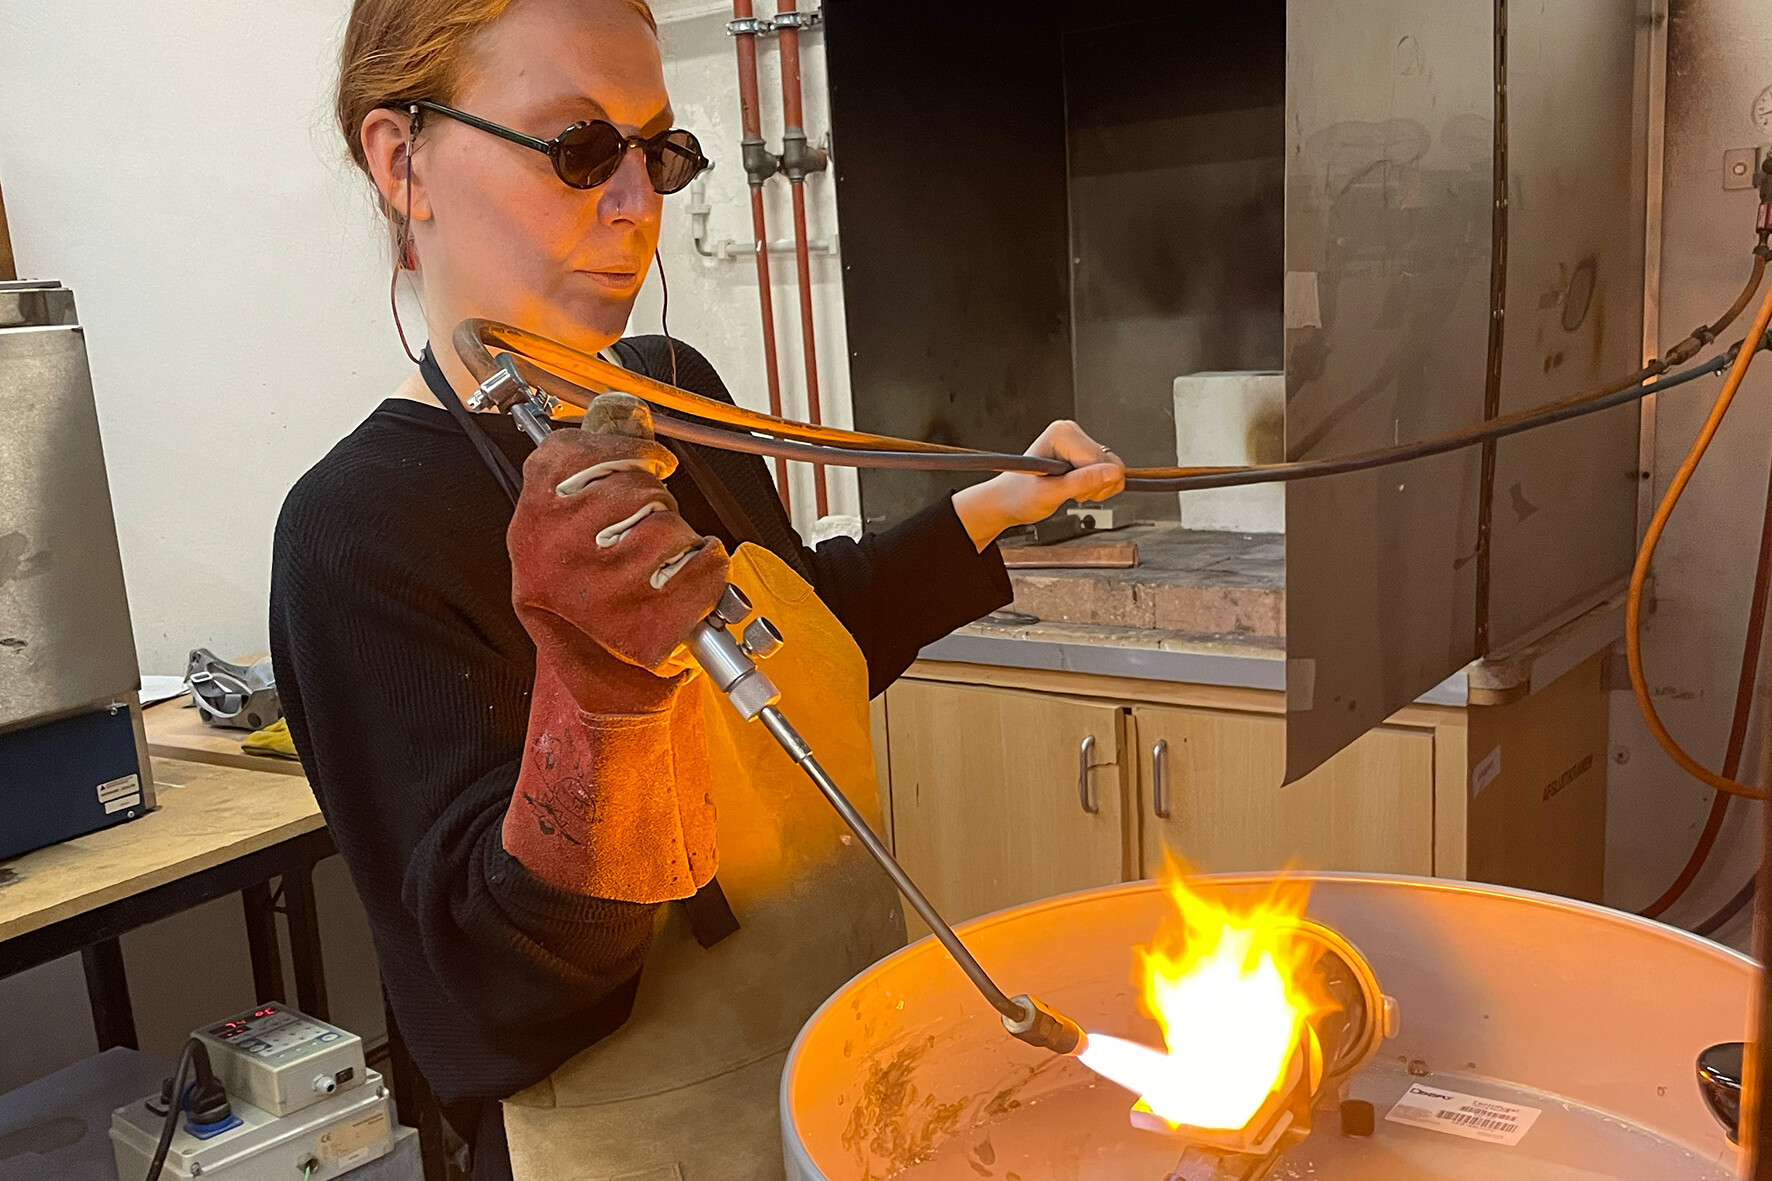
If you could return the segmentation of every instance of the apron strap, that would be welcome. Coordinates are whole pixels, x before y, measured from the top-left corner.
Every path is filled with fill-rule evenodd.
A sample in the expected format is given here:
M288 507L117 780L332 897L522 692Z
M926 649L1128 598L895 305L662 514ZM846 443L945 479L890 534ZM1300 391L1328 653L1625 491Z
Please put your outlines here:
M680 902L694 938L706 950L740 929L740 924L715 875L694 894Z
M420 371L429 390L452 416L474 446L482 461L494 475L514 506L518 500L523 484L521 471L491 440L463 405L445 377L427 345L421 354Z
M523 486L522 471L492 442L454 392L427 346L421 356L420 370L430 391L454 418L515 506ZM690 897L680 901L694 937L703 948L710 948L738 930L740 925L715 876ZM755 529L741 507L699 454L666 440L726 524L740 540L754 540ZM716 487L737 515L729 519L712 489ZM749 530L750 537L735 528L734 518Z
M694 444L661 436L657 439L677 456L684 470L709 503L736 543L751 543L768 549L751 517ZM624 369L657 380L639 349L630 341L619 340L611 347Z

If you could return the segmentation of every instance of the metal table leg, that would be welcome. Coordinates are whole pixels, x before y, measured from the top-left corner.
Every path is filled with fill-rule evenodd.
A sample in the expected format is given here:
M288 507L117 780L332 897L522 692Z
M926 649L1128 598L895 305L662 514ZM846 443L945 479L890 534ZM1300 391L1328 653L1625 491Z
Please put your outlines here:
M254 983L256 1002L286 1002L286 989L273 901L268 883L262 882L244 888L241 893Z
M110 938L84 946L81 951L94 1026L100 1051L119 1046L135 1049L139 1048L124 962L118 938Z
M312 880L312 865L304 865L283 875L281 881L289 927L298 1009L323 1021L330 1020L316 903Z

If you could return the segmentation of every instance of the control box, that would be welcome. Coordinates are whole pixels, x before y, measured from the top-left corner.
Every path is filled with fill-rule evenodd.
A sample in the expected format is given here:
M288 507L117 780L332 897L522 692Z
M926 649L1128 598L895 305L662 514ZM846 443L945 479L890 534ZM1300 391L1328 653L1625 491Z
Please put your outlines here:
M232 1099L242 1100L273 1116L285 1116L361 1084L367 1073L361 1037L277 1003L267 1003L193 1034L204 1043L217 1077Z
M230 1094L233 1118L219 1131L195 1128L181 1117L157 1181L328 1181L391 1152L396 1135L388 1092L377 1073L358 1070L358 1084L312 1103L290 1115L276 1116ZM144 1181L165 1120L158 1094L118 1108L112 1113L110 1136L121 1181Z

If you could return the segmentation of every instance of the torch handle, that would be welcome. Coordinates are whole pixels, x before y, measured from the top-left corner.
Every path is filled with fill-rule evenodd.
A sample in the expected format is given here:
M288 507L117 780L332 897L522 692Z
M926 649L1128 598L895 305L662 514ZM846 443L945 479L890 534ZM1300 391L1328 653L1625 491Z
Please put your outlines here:
M697 664L745 721L758 720L811 780L989 1004L999 1013L1008 1032L1022 1041L1063 1055L1079 1052L1085 1040L1083 1031L1073 1022L1025 994L1010 998L993 980L843 792L779 708L780 691L752 659L754 651L765 655L780 646L781 635L761 617L751 625L766 647L756 648L750 628L743 643L729 630L751 613L752 605L737 587L729 586L712 613L693 629L685 644Z
M811 749L775 704L762 708L758 717L784 750L800 766L926 924L986 1000L1005 1018L1018 1022L1027 1019L1027 1011L998 986L895 858L816 758Z

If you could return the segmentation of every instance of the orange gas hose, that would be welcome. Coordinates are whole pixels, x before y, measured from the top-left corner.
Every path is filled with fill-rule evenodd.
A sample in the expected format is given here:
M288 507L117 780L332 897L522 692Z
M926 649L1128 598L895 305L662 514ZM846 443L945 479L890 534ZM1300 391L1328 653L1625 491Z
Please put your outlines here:
M1772 286L1768 288L1749 331L1707 419L1651 519L1633 569L1627 599L1626 631L1627 659L1633 692L1644 721L1660 745L1682 769L1718 791L1753 799L1767 799L1766 792L1710 770L1695 759L1673 737L1660 718L1648 688L1643 668L1640 636L1643 593L1654 554L1673 511L1720 426L1772 321Z
M1772 593L1772 474L1770 472L1754 581L1728 741L1720 771L1724 777L1735 777L1744 752L1760 662L1769 597ZM1714 791L1711 807L1702 830L1683 869L1661 896L1638 913L1644 917L1657 918L1686 893L1707 861L1719 837L1732 799L1729 793Z

